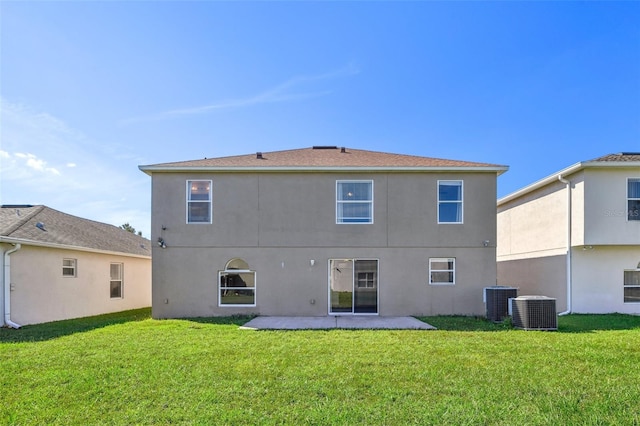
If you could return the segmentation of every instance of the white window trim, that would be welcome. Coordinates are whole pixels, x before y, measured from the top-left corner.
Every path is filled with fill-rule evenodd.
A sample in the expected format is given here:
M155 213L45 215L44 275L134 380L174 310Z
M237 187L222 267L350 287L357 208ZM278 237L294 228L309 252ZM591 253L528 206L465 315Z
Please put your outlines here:
M429 273L428 277L429 285L438 286L454 286L456 283L456 257L447 257L445 258L429 258ZM452 272L453 276L453 282L432 282L431 278L432 276L432 272ZM453 269L432 269L432 262L448 262L453 260Z
M630 304L635 305L640 304L640 301L636 302L625 302L624 299L624 289L627 288L640 288L640 285L631 284L631 285L624 284L624 277L623 280L623 304ZM640 272L640 269L625 269L624 272Z
M212 195L213 189L213 185L212 180L206 179L188 179L186 182L186 189L185 218L186 224L193 225L203 224L206 225L212 223L213 216ZM189 204L192 202L202 202L200 203L209 202L209 222L189 222ZM209 182L209 201L199 200L194 201L190 200L191 190L191 183L196 181Z
M218 272L218 281L217 285L218 295L217 294L218 302L218 307L255 307L257 302L257 275L254 270L244 269L226 269ZM254 287L224 287L230 289L238 288L239 289L253 289L254 295L254 304L223 304L220 295L223 288L221 285L221 278L223 275L236 274L241 274L244 273L249 273L253 274L254 282Z
M63 258L62 274L63 278L76 278L77 276L77 259L73 258ZM64 272L65 269L73 269L73 275L65 275ZM66 266L64 265L64 261L69 261L69 260L73 262L73 266Z
M119 279L114 280L111 276L111 272L109 272L110 276L109 285L109 295L111 300L119 300L124 299L124 264L120 262L111 262L110 267L115 264L120 265L120 275ZM114 282L120 282L120 296L111 296L111 284Z
M437 183L436 193L437 197L437 224L451 224L455 225L464 223L464 181L460 179L448 179L444 180L438 180ZM461 207L461 220L458 222L442 222L440 219L440 203L459 203ZM458 201L453 201L447 200L441 201L439 197L440 193L439 188L441 183L446 183L448 182L453 182L460 183L461 193L461 199Z
M341 180L336 180L335 195L336 220L336 224L341 225L368 225L374 223L374 180L353 180L343 179ZM369 203L371 206L371 214L370 221L366 222L343 222L339 221L339 204L348 204L350 203L360 203L358 204ZM371 200L355 200L351 201L338 199L338 188L341 183L371 183Z
M628 190L629 181L632 180L640 180L640 178L634 177L628 177L626 181L627 184L625 189L626 191L626 195L625 199L626 199L625 207L624 211L626 212L625 218L626 217L627 222L640 222L640 220L630 220L629 217L629 201L635 200L639 200L640 202L640 198L633 198L629 197Z

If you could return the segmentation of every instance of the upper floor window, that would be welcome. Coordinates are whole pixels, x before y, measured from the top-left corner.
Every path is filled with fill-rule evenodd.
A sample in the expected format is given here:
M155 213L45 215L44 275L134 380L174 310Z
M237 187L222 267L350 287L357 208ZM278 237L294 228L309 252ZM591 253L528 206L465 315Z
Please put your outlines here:
M76 277L77 271L77 260L75 259L65 258L67 259L63 259L62 273L63 277Z
M337 181L336 202L336 223L340 224L345 223L373 223L373 181L353 181L342 180Z
M627 201L628 205L627 212L627 216L628 220L635 220L640 221L640 178L628 178L628 188Z
M463 180L438 180L438 223L463 223Z
M187 183L187 223L212 223L212 180L189 180Z

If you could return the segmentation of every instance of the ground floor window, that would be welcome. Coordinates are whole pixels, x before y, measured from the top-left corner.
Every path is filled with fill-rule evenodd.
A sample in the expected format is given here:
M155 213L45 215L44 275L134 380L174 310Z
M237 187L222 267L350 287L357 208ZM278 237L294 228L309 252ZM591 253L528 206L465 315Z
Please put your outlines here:
M429 258L429 285L451 285L455 284L455 258Z
M624 303L640 303L640 270L631 270L629 271L624 271Z
M67 258L63 259L62 273L63 277L76 277L76 269L77 261L78 260L69 258Z
M243 259L233 259L227 263L224 271L219 272L218 280L219 306L256 306L256 275L255 271L250 270L249 266Z
M110 296L113 300L113 298L123 298L123 263L111 263L110 268Z

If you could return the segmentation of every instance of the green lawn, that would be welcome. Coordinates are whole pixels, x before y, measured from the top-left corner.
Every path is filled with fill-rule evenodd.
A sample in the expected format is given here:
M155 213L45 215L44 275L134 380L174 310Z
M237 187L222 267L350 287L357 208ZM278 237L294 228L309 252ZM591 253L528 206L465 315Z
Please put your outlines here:
M306 331L254 331L237 329L247 319L239 318L152 321L146 309L117 314L27 327L19 330L0 329L0 424L121 424L354 424L549 425L590 424L640 425L640 317L621 315L575 315L559 318L559 332L524 332L475 318L457 317L422 318L441 329L437 331L378 331L350 330Z

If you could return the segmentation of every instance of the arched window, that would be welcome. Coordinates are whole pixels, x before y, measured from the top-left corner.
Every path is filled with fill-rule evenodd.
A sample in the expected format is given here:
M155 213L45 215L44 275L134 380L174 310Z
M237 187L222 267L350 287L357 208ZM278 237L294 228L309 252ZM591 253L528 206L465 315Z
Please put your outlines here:
M256 306L256 276L255 271L250 270L248 263L242 259L238 258L234 258L227 262L224 271L219 271L218 287L219 295L219 306Z

